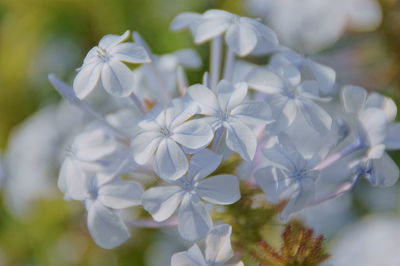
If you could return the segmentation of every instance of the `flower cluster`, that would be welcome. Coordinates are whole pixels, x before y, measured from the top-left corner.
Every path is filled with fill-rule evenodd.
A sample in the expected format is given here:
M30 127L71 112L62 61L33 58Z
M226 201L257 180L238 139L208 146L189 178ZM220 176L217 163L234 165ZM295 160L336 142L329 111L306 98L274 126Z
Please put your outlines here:
M224 205L234 204L241 198L240 183L248 183L261 188L269 202L288 201L280 216L286 222L291 215L305 208L339 196L353 188L359 179L365 177L373 186L392 186L398 179L399 169L384 150L400 148L400 126L394 122L397 110L392 100L377 93L368 94L365 89L355 86L337 84L334 70L279 44L276 34L259 20L235 15L221 10L210 10L202 14L188 12L178 15L171 24L171 30L190 29L195 42L199 44L210 41L210 71L204 73L202 83L188 85L185 68L198 68L202 64L194 50L182 50L169 55L155 56L138 32L133 33L133 42L129 41L130 32L120 35L107 35L100 40L99 45L90 50L76 76L72 88L50 74L49 78L54 87L71 103L93 119L70 144L61 168L58 185L66 199L82 201L87 209L87 224L91 235L97 244L105 248L114 248L129 239L128 225L139 224L152 227L177 226L180 237L195 244L187 251L176 253L171 260L172 265L226 265L230 263L240 264L238 256L234 256L230 243L231 227L211 218L214 211L224 212ZM87 101L91 94L102 88L107 92L107 99L116 102L116 112L101 116ZM324 195L320 195L318 186L324 185L324 180L332 178L328 173L339 161L345 164L344 175L337 179L337 187ZM128 221L123 210L133 206L142 206L154 220ZM242 158L234 172L223 172L223 165L232 155ZM245 60L248 55L269 57L268 65L257 65ZM204 254L195 242L204 241L205 246ZM141 64L133 69L132 64Z

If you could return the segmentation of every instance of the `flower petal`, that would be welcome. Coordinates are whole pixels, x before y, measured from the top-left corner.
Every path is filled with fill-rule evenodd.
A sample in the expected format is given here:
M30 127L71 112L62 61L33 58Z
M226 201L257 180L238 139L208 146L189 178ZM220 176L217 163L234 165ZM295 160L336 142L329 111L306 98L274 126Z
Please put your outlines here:
M162 139L162 135L158 132L150 131L143 131L134 137L131 143L132 150L134 159L135 159L136 163L143 165L144 164L149 161L155 152L160 143Z
M90 162L98 160L104 157L113 153L117 149L117 145L115 141L104 129L100 128L91 128L86 130L77 136L72 144L72 148L74 153L76 157L83 161Z
M99 47L100 47L107 50L122 42L128 38L130 33L129 31L125 31L122 35L114 35L112 34L106 35L101 39L99 43Z
M236 107L231 111L231 115L242 122L249 125L257 125L269 123L273 121L271 108L269 106L266 102L256 101L250 101L243 103Z
M206 123L202 121L196 119L184 123L174 129L171 138L180 144L188 148L193 149L198 149L206 146L210 143L213 138L213 132L210 126Z
M217 93L218 100L220 107L224 112L228 112L230 111L235 107L242 103L245 99L247 94L248 88L247 84L243 82L235 84L234 85L230 82L226 80L223 80L218 83L217 89L218 95Z
M189 169L188 172L187 177L193 179L198 179L206 177L215 171L220 164L222 160L222 156L217 154L212 151L208 149L205 149L193 155L190 161Z
M304 117L308 124L321 134L325 133L331 129L332 125L332 119L328 113L321 107L312 101L310 100L303 99L300 104L300 108Z
M254 71L250 72L249 76L245 79L248 83L250 88L266 93L271 94L279 93L282 92L282 88L284 87L284 84L280 76L267 69L262 67L257 67Z
M233 257L234 254L231 245L230 237L232 232L232 227L226 224L222 224L214 227L208 234L206 238L206 242L205 257L209 265L224 265L229 259Z
M297 115L297 107L295 101L288 98L279 94L275 95L269 96L273 117L275 121L271 126L276 132L274 133L278 133L283 130L290 126L293 122Z
M346 112L352 113L356 114L357 113L363 109L366 101L367 95L367 91L361 87L348 85L342 88L341 93L341 99L342 101Z
M232 18L235 16L228 12L220 10L209 10L204 13L201 20L198 25L196 31L195 42L198 44L202 43L218 36L225 32L231 24Z
M242 57L247 55L256 47L257 41L257 36L253 28L250 24L246 23L239 23L234 24L229 27L226 33L226 42L230 49L231 49L238 55Z
M201 251L197 244L194 244L188 251L180 252L173 255L171 259L171 265L176 266L207 266L210 264L207 264Z
M183 176L187 172L188 168L188 162L186 157L182 150L176 142L171 139L163 139L160 143L156 153L154 164L154 169L157 175L164 179L169 180L175 180Z
M304 62L304 66L308 67L310 71L311 72L318 83L321 91L324 94L332 94L334 91L335 87L336 73L333 69L329 67L316 62L316 61L306 58Z
M244 124L238 120L233 120L226 124L225 126L227 129L226 145L233 151L239 153L244 160L250 161L253 159L256 149L257 144L256 137L251 129Z
M113 180L100 187L99 192L98 199L106 206L113 209L120 209L140 205L142 196L144 190L141 184L133 181L124 181L120 179L113 179Z
M64 193L66 197L76 200L83 200L88 197L89 193L88 189L89 185L89 177L85 173L79 166L74 159L70 157L66 157L61 167L59 175L58 184L59 189Z
M196 190L199 196L203 199L211 203L221 205L225 205L232 204L240 199L240 195L239 182L237 177L232 175L218 175L216 176L210 177L200 181Z
M87 222L89 231L96 244L106 249L111 249L116 247L120 245L126 241L131 236L121 217L112 209L108 208L98 201L97 201L87 203L88 215Z
M217 97L215 95L210 89L202 85L198 84L191 86L188 89L188 94L193 101L200 107L200 110L201 114L208 115L217 115L219 108Z
M396 117L397 113L397 107L395 103L392 99L379 94L375 92L372 92L368 97L365 104L366 108L374 107L377 108L382 109L385 113L389 121L394 121Z
M184 198L179 209L179 220L178 229L181 236L185 239L189 241L196 241L205 237L209 231L212 227L212 221L210 216L203 203L201 203L198 197L191 195L187 194Z
M133 78L134 76L132 71L125 65L117 59L112 59L104 64L102 71L102 83L105 90L110 94L114 96L121 97L126 97L130 95L134 91L133 82Z
M85 66L81 69L80 70L74 80L73 84L73 88L76 95L79 99L84 99L90 92L94 90L100 78L103 66L103 65L104 64L97 61L93 61L95 62L89 64Z
M281 193L287 188L287 177L284 170L274 166L270 166L260 169L255 172L255 179L258 186L260 186L264 193L266 198L270 202L275 203L279 203Z
M180 204L185 193L180 187L176 186L166 186L162 187L155 187L151 188L144 192L142 199L143 208L150 213L155 221L159 222L164 221L170 217L173 214Z
M175 17L170 26L171 31L178 31L182 30L186 28L190 28L192 32L193 36L196 32L197 26L200 23L202 15L194 12L183 12Z
M358 117L360 124L360 133L361 135L367 143L365 144L372 146L380 144L385 140L387 129L388 123L386 115L384 111L380 109L372 107L371 108L365 109L360 112Z
M372 173L367 175L367 178L373 185L381 187L390 187L394 185L397 181L400 175L398 166L396 164L390 157L387 153L384 153L381 159L372 160Z
M146 51L143 47L138 44L134 43L123 43L115 46L110 50L110 54L112 54L118 60L130 63L148 63L151 61Z

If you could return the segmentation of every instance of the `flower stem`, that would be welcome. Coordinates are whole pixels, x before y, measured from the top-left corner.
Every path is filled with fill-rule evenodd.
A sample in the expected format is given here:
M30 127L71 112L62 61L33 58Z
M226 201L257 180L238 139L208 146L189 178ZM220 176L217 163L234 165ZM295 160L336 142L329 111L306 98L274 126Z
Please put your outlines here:
M334 163L348 155L364 147L363 142L359 140L358 140L341 150L330 155L323 160L316 166L312 169L315 170L322 170L330 166Z
M211 53L210 57L211 59L210 63L211 85L211 89L215 91L217 85L220 78L221 65L222 53L222 37L218 36L211 41Z
M64 97L68 102L77 107L85 113L92 117L102 124L106 128L114 135L119 139L124 142L129 142L130 138L125 133L114 127L100 114L93 109L88 104L77 98L72 88L60 80L53 74L49 74L48 78L50 82L60 95Z
M147 111L141 100L137 97L135 93L132 92L129 97L130 97L130 98L137 108L141 113L142 115L146 114Z
M351 182L346 182L341 185L336 191L322 198L315 200L308 204L307 205L306 207L309 207L318 205L327 201L341 196L347 192L353 189L355 185L358 181L362 174L358 173L354 175Z
M235 54L231 48L228 48L226 52L225 62L224 67L224 76L223 74L224 79L228 80L232 80L233 70L234 70Z

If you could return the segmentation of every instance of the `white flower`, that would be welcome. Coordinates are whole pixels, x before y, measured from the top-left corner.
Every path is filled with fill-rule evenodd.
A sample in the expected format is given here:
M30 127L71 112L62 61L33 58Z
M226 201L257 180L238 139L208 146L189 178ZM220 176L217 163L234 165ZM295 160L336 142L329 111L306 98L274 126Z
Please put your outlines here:
M195 30L195 42L200 44L223 34L225 34L225 39L228 46L239 56L246 56L254 50L259 42L263 42L263 46L278 47L278 41L277 37L273 31L265 25L254 19L243 17L221 10L209 10L202 15L201 21L197 23Z
M240 199L239 183L237 177L230 175L220 175L204 178L215 171L221 161L221 157L209 150L205 149L195 154L191 159L188 173L181 178L175 181L169 181L174 185L169 186L153 187L146 191L143 196L142 201L143 206L152 216L155 221L160 222L169 218L176 210L179 206L179 223L178 228L182 237L190 241L195 241L201 239L208 233L212 226L212 221L206 206L203 201L219 205L227 205L233 203Z
M327 0L323 1L319 0L284 0L280 1L272 0L250 0L246 2L251 14L265 18L271 28L276 31L282 43L292 48L300 50L304 52L317 52L335 43L345 32L348 29L359 31L371 31L379 25L382 15L378 1L374 0L341 0L331 1Z
M191 98L200 108L200 113L206 116L203 120L207 121L214 129L225 128L227 132L226 139L227 146L233 151L239 153L246 161L251 161L254 156L257 144L256 136L249 125L263 125L272 122L270 109L266 102L250 101L245 101L247 93L247 87L246 83L239 83L234 85L224 79L218 84L216 93L202 85L193 85L188 90L188 94Z
M324 95L329 95L336 94L337 92L335 84L336 76L336 72L331 68L325 65L319 63L311 59L310 57L299 54L293 51L288 50L283 52L276 54L271 57L270 64L272 68L276 67L280 67L286 64L293 64L303 73L311 75L313 79L317 81L319 86L320 92Z
M175 17L173 21L171 22L170 29L174 31L178 31L182 30L186 28L189 28L193 36L195 36L197 29L197 27L201 21L202 15L194 12L183 12Z
M99 172L108 173L113 172L121 167L121 165L126 165L130 157L126 149L120 146L118 142L111 135L107 133L105 129L95 124L93 124L75 138L67 153L67 155L62 164L60 171L58 183L59 189L64 193L66 198L71 198L77 200L81 200L80 196L86 189L81 180L87 176ZM132 162L131 160L131 166L133 167Z
M73 88L78 98L82 99L86 97L89 93L95 89L100 80L103 87L110 95L121 97L125 97L131 94L133 90L133 78L132 71L123 63L148 63L150 60L144 48L134 43L121 43L129 37L129 30L122 35L105 35L100 41L98 46L92 48L88 53L84 60L83 64L74 80Z
M220 266L227 265L226 262L233 257L234 254L231 245L230 238L232 230L231 226L226 224L222 224L214 227L208 234L205 241L205 251L204 256L197 244L195 244L187 251L177 253L172 256L171 261L171 266ZM235 264L237 266L244 264L240 262Z
M134 206L140 205L141 199L143 192L143 188L139 183L132 181L124 181L111 175L112 176L101 175L87 177L79 181L83 184L84 189L79 196L84 202L88 213L87 222L88 228L91 235L95 242L100 246L107 249L115 248L127 240L130 236L129 231L117 211L118 210Z
M389 123L395 119L397 108L393 101L388 98L375 93L368 95L365 89L355 86L344 86L341 92L341 98L345 111L354 117L355 121L348 121L353 122L353 126L362 145L367 148L366 154L359 160L353 163L355 174L366 177L372 185L386 187L394 185L400 176L399 169L395 163L385 151L385 149L398 149L400 141L400 129L398 123Z
M289 200L280 217L286 222L291 213L299 211L314 200L315 181L319 175L319 171L312 170L317 163L317 157L309 159L304 158L289 141L284 136L280 136L279 143L276 143L270 148L263 150L265 157L273 163L265 168L257 170L255 174L256 183L262 188L268 201L275 203L285 199Z
M197 107L188 101L176 99L164 111L158 105L148 113L138 125L141 130L132 140L131 145L135 161L139 164L144 164L152 158L155 153L154 164L154 170L162 179L175 180L183 176L188 171L188 162L183 147L189 150L197 150L205 147L209 144L213 137L213 132L208 124L198 119L189 120L197 111Z
M272 71L262 67L258 68L249 75L248 80L249 86L268 95L268 101L271 106L273 116L276 121L273 125L276 131L279 132L289 127L294 121L299 114L303 115L309 125L321 134L326 132L331 129L332 123L332 119L328 112L314 101L328 101L331 99L320 97L320 88L317 81L311 80L302 81L300 71L293 65L288 63L279 66L275 66Z

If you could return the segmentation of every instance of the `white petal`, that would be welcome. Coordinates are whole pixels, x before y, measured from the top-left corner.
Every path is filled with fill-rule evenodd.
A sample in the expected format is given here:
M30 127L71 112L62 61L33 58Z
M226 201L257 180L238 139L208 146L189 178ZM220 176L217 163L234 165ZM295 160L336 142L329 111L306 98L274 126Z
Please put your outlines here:
M199 44L209 40L218 36L225 32L231 24L231 22L233 15L227 12L220 10L209 10L203 14L203 18L199 23L196 31L195 42Z
M126 97L130 95L134 90L133 83L133 74L131 70L125 65L121 62L115 59L111 59L111 60L104 64L102 71L102 83L105 90L109 93L114 96L121 97Z
M334 70L331 68L327 66L318 63L310 59L306 59L304 63L304 65L308 67L315 78L318 82L320 86L320 89L323 94L332 94L333 91L335 87L334 88L336 78L336 74Z
M135 43L123 43L117 45L110 50L110 54L112 54L118 60L130 63L148 63L151 61L145 49L141 46Z
M168 128L173 129L181 124L190 118L195 114L197 113L198 109L198 107L191 101L187 98L182 98L184 99L178 98L180 99L174 99L165 111L165 123ZM164 123L160 121L159 124L160 124Z
M173 134L171 138L180 144L191 149L198 149L206 146L210 143L213 138L213 132L210 126L206 123L202 121L199 121L195 119L184 123L173 130Z
M285 129L292 124L297 114L297 107L295 101L283 96L282 96L278 94L270 97L270 102L274 120L276 121L272 124L272 126L277 132L279 132Z
M189 178L198 179L206 177L215 171L220 164L222 160L222 156L217 154L210 150L206 149L203 150L193 155L191 159L187 176Z
M144 209L150 213L155 221L159 222L164 221L170 217L175 211L181 202L185 192L181 188L177 186L169 186L167 187L154 187L144 192L142 202Z
M183 50L178 50L174 52L174 55L178 58L179 64L186 68L194 69L198 69L202 66L202 62L200 57L198 53L195 50L191 49L181 49Z
M361 131L360 133L367 143L365 144L372 146L377 145L381 143L385 140L387 129L388 123L387 118L385 114L381 109L375 108L369 108L360 112L358 117L360 122L361 127Z
M118 179L113 179L112 181L100 187L99 192L98 199L106 206L110 208L116 209L120 209L138 205L140 205L142 196L144 190L141 184L131 181L125 181Z
M171 31L177 31L182 30L189 27L193 29L197 26L201 19L201 15L197 13L193 12L183 12L175 17L170 26Z
M313 80L305 80L299 85L298 89L297 89L301 97L304 97L313 100L327 102L331 100L331 98L327 97L324 98L320 97L320 86L317 81Z
M133 156L136 162L137 163L142 165L149 161L155 152L160 143L162 139L162 135L158 132L148 131L144 131L135 136L131 143L132 150L133 152Z
M239 120L244 123L250 125L257 125L269 123L273 122L271 109L266 102L254 101L249 101L244 103L243 103L236 107L231 111L231 115Z
M154 164L154 169L158 176L164 179L169 180L175 180L183 176L187 172L188 168L188 162L186 157L182 150L176 142L171 139L163 139L160 143L156 153Z
M83 200L89 196L88 186L89 182L89 177L85 173L79 166L74 159L70 157L66 157L61 167L59 175L58 186L61 191L64 192L66 197L76 200Z
M227 80L223 80L218 83L217 90L218 94L217 94L219 105L220 103L220 108L224 111L228 111L228 112L240 104L245 100L247 93L248 89L247 84L243 82L234 85Z
M375 92L372 92L368 97L366 101L366 108L373 107L381 109L384 111L389 121L394 121L396 117L397 113L397 107L395 103L392 99L379 94Z
M200 181L198 186L196 190L199 196L203 199L214 204L222 205L226 205L234 203L240 199L240 195L239 182L237 177L232 175L219 175L210 177Z
M346 112L353 113L358 113L364 107L367 96L367 94L366 90L360 87L356 86L347 85L342 88L341 95L341 99L345 108Z
M197 84L197 85L190 86L188 89L188 94L193 101L197 104L198 104L201 110L201 114L210 115L217 115L219 108L217 99L214 93L208 88L202 85Z
M287 178L284 170L273 166L269 166L264 168L260 169L255 172L255 178L257 185L259 185L263 191L265 195L267 200L273 203L278 203L280 199L280 195L287 187Z
M400 149L400 123L396 123L389 125L389 126L386 138L384 142L387 149Z
M108 49L110 49L116 45L122 42L128 38L130 33L129 31L125 31L122 35L111 35L113 34L106 35L101 39L99 43L99 47L100 47L107 50Z
M230 237L232 232L231 226L226 224L222 224L214 227L209 233L206 238L206 242L205 257L207 261L210 265L224 265L229 259L233 257L234 254L231 245Z
M372 165L373 169L371 175L367 175L367 177L372 184L376 186L385 187L390 187L394 185L397 181L399 177L399 169L395 162L392 160L388 154L384 153L383 157L379 159L373 160L372 161Z
M261 91L262 92L272 94L279 93L281 92L284 85L282 79L278 75L267 69L262 67L257 67L254 71L250 72L249 76L245 79L248 83L250 88Z
M100 78L102 69L103 67L103 63L99 63L97 61L85 66L81 69L80 70L74 80L73 84L73 88L76 95L79 99L84 99L96 86Z
M283 221L286 222L291 214L300 210L304 208L308 204L314 200L315 192L315 186L314 181L308 178L299 181L297 191L295 196L290 199L288 203L285 207L280 216Z
M249 54L256 46L257 42L257 37L252 26L246 23L236 23L229 27L226 33L226 42L230 49L232 49L237 55L241 56L245 56Z
M77 158L84 161L89 162L98 160L104 157L113 153L117 149L117 145L115 141L111 136L107 134L104 129L100 128L92 128L86 130L76 137L73 143L72 147L73 151Z
M106 249L111 249L116 247L120 245L126 241L131 236L121 217L113 210L106 207L99 201L96 201L88 204L88 215L87 222L89 231L96 244Z
M233 120L226 124L227 132L226 143L229 148L233 151L239 153L244 160L250 161L253 159L256 149L257 144L256 137L251 129L241 122L237 120Z
M326 132L330 130L332 125L332 119L328 113L321 107L312 101L310 100L303 99L301 102L300 108L304 117L309 125L312 127L321 134Z
M171 266L207 266L210 264L207 264L201 251L197 245L198 244L194 244L188 251L176 253L172 256L171 261Z
M210 216L204 205L199 201L198 197L190 195L186 195L183 200L181 205L179 209L179 220L178 229L181 236L185 239L189 241L196 241L205 237L209 231L212 227L212 221Z

